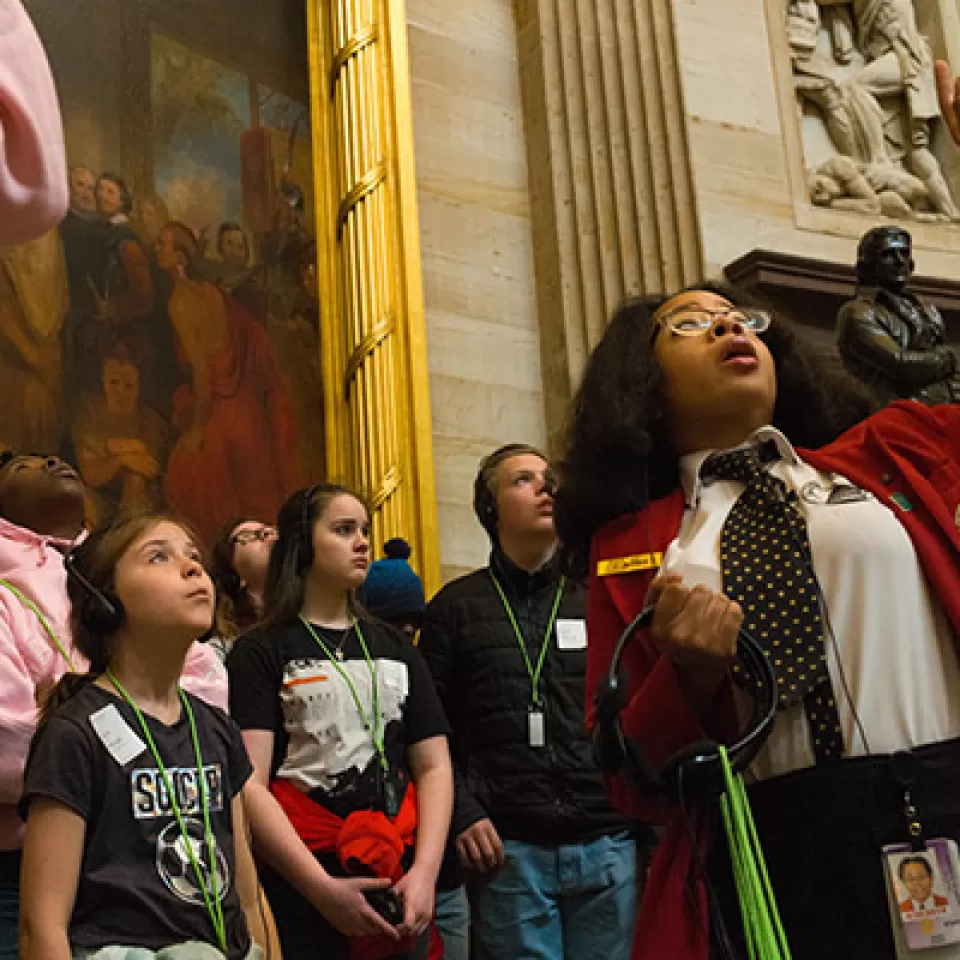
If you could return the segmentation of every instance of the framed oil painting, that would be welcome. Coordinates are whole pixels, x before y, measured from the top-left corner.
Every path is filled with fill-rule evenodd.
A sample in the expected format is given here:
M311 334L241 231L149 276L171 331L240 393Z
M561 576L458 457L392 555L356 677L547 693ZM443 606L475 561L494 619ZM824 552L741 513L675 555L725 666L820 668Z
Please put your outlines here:
M173 509L191 521L209 543L223 522L240 515L272 520L289 492L324 477L324 423L315 234L306 12L302 0L24 0L48 53L61 99L70 175L70 210L57 230L25 246L0 252L0 377L5 395L0 411L0 443L21 452L57 452L78 466L90 491L91 519L119 505L145 504Z

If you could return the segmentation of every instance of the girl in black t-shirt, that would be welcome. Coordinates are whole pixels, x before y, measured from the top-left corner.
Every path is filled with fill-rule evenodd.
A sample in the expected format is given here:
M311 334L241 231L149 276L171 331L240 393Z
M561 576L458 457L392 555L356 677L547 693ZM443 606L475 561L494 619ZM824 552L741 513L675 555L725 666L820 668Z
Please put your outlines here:
M245 831L243 797L252 769L237 728L223 712L182 691L178 683L190 645L210 629L215 595L194 536L180 523L151 514L129 514L94 532L66 561L74 643L91 665L87 675L66 674L53 692L27 761L22 807L27 823L23 860L21 906L21 960L88 960L106 948L172 950L171 956L253 958L262 949L279 958L272 919L261 896Z
M240 727L253 764L251 820L255 850L275 869L261 872L287 960L421 956L433 912L434 888L448 830L452 803L452 777L446 739L447 723L421 655L400 633L364 614L353 601L353 591L364 581L369 565L369 518L365 505L341 486L321 485L297 493L282 507L266 585L264 619L255 631L239 639L230 654L231 712ZM260 817L278 801L298 834L295 851L274 837ZM323 868L324 882L319 885L288 865L306 855ZM371 881L353 877L380 877L383 888L370 890Z

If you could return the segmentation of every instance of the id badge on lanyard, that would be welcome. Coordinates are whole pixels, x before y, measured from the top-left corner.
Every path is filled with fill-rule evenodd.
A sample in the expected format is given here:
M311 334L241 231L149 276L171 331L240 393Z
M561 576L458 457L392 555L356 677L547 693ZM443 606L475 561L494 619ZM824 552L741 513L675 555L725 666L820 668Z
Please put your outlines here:
M960 857L956 841L948 838L936 838L924 842L922 849L917 850L909 843L884 846L883 860L897 956L905 959L933 948L947 948L953 945L953 949L936 950L935 957L953 960L960 958Z
M546 743L545 716L542 705L531 705L528 709L527 719L528 735L528 745L532 748L544 748Z
M949 838L926 839L920 812L914 804L912 789L917 778L916 760L907 750L892 757L892 774L904 788L904 812L908 842L884 846L881 851L897 959L902 960L923 955L925 951L938 948L931 956L943 960L960 960L960 853L956 842Z
M532 663L526 647L526 642L510 603L492 569L488 572L499 595L512 627L531 682L531 698L527 712L527 738L528 746L533 749L543 749L546 745L546 729L544 703L540 693L540 678L546 655L554 629L565 586L565 577L560 579L536 664Z

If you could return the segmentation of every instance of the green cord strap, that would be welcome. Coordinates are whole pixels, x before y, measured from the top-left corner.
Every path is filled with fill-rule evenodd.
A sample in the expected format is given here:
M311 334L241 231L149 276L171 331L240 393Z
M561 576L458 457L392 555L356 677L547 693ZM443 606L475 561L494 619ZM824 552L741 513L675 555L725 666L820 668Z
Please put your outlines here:
M142 712L109 668L105 674L117 691L135 713L161 776L190 861L202 892L206 908L215 932L220 949L227 954L226 928L222 905L217 887L217 867L216 846L210 822L209 804L203 768L203 760L193 712L188 699L182 689L177 690L189 722L197 767L198 781L208 856L210 860L210 876L205 876L196 856L183 819L173 786Z
M750 960L790 960L791 954L780 918L742 777L734 774L725 747L719 746L726 791L720 798L722 816L729 844L731 861L749 954Z
M371 676L373 718L369 717L354 683L344 668L308 620L301 615L300 620L349 689L362 722L370 736L381 766L385 772L390 768L385 747L384 719L380 708L379 687L376 664L372 659L358 620L353 620L352 629L355 631Z
M68 666L72 673L78 672L72 660L60 639L39 607L18 588L5 579L0 579L0 585L6 588L18 598L22 604L32 611Z
M554 628L565 587L566 578L562 576L559 582L537 661L536 667L533 666L526 648L526 642L513 610L501 585L491 568L489 572L492 581L499 595L514 631L517 642L531 680L532 688L532 698L531 702L534 707L539 707L542 702L540 697L539 682L549 643Z

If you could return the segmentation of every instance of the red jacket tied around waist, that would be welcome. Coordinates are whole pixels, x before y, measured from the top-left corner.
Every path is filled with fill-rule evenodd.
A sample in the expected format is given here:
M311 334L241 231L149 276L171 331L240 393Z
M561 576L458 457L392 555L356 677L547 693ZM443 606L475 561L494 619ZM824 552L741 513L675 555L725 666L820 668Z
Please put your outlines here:
M412 784L408 787L397 817L392 821L379 811L365 810L355 811L343 820L285 781L273 780L270 789L306 846L314 853L336 853L344 870L356 875L355 862L359 862L370 875L397 883L404 874L402 862L406 849L414 844L417 821L416 791ZM412 937L396 942L384 937L362 937L350 939L351 960L378 960L410 952L415 947ZM435 930L431 930L430 960L443 960L443 946Z

